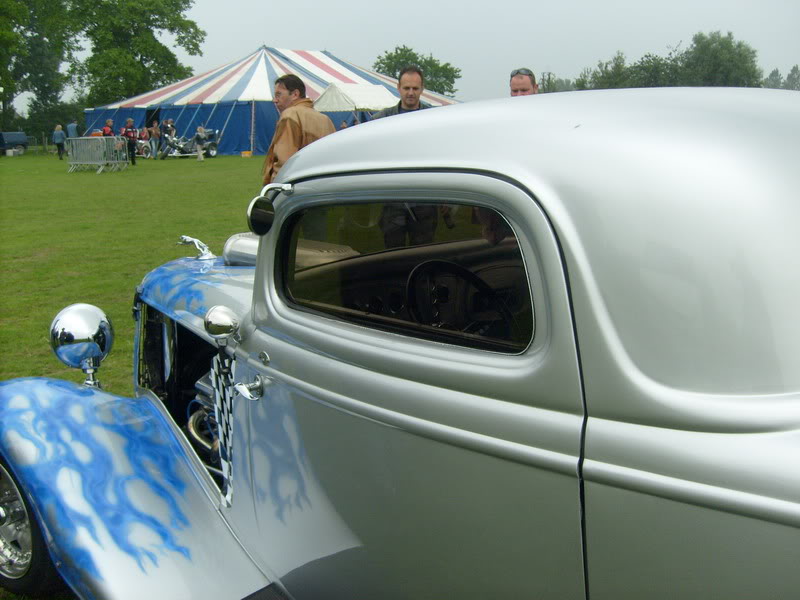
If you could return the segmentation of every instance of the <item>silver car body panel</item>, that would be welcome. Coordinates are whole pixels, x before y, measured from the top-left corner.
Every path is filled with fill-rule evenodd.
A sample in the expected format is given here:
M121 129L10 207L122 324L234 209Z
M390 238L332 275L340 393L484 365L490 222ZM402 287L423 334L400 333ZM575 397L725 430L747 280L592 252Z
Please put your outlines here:
M457 596L461 598L482 597L492 590L513 596L548 593L563 598L584 597L578 470L583 413L581 389L566 286L558 248L547 220L531 197L510 183L481 175L458 173L416 173L327 178L297 184L290 198L276 201L276 224L260 246L252 324L235 352L255 371L274 380L263 400L251 409L251 451L254 476L272 471L271 453L261 448L259 440L294 440L294 455L325 494L328 528L336 528L342 548L307 563L288 560L285 551L262 544L257 552L296 598L347 598L360 593L388 598ZM530 347L520 355L505 355L425 341L362 327L292 307L274 283L275 253L282 226L299 209L330 202L401 201L405 196L447 203L467 202L500 210L518 234L536 312L536 334ZM300 496L289 517L276 510L273 498L255 493L260 537L286 539L286 528L313 518L316 504ZM459 579L439 577L443 568L481 575ZM265 348L271 358L268 369L259 364L256 354ZM317 536L294 544L318 544ZM260 520L275 511L273 520Z
M202 317L213 305L227 305L242 323L225 351L234 359L233 377L238 383L265 382L260 398L233 400L233 501L226 507L190 452L177 460L194 476L184 511L214 524L207 543L220 539L243 564L240 589L215 595L223 599L277 580L298 600L317 598L520 597L613 599L626 598L793 597L800 584L796 563L800 522L800 401L799 236L800 93L783 91L734 89L660 89L547 94L427 110L352 127L317 141L289 159L278 178L292 184L292 195L277 194L274 227L258 242L245 236L226 252L231 262L243 265L257 251L257 266L226 266L223 260L182 259L155 270L140 285L139 298L210 343ZM351 323L292 305L279 286L281 236L295 214L307 207L380 201L464 204L496 210L509 222L519 242L535 311L535 332L529 347L518 354L504 354L424 340ZM351 255L346 246L312 248L307 260L324 262L319 253ZM96 597L128 598L123 590ZM3 447L15 446L4 428Z
M564 255L579 342L588 414L584 465L588 587L592 598L754 596L787 597L800 585L800 574L790 565L796 556L800 481L794 468L800 449L800 323L796 308L800 290L800 238L791 224L799 222L800 105L797 92L717 89L670 89L561 94L461 106L354 129L297 155L281 175L286 182L356 170L475 169L506 177L531 192L550 220ZM394 135L392 144L377 141Z

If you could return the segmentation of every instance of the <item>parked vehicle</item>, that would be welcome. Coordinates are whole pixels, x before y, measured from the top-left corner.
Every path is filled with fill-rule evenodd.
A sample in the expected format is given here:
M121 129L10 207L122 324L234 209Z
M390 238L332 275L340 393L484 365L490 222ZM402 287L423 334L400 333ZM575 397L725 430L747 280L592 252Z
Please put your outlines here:
M150 158L152 150L150 144L149 140L138 139L137 142L136 151L137 155L141 156L146 159Z
M134 399L100 390L96 371L114 343L112 326L101 309L83 304L66 307L51 324L50 343L60 360L87 372L84 386L48 378L27 378L0 383L0 584L27 594L60 576L83 599L458 599L793 598L800 586L796 557L800 541L800 288L798 218L800 108L795 91L720 88L625 90L552 94L471 103L378 120L332 134L297 153L247 207L250 233L231 236L219 259L197 238L181 237L198 254L159 266L144 277L134 296Z
M165 159L171 156L176 157L182 157L197 156L197 149L194 137L189 138L173 136L165 134L165 140L166 146L165 150L161 153L160 158ZM204 157L213 158L217 156L217 152L219 136L219 130L208 129L206 132L206 141L204 145Z
M29 144L28 141L28 136L23 132L0 132L0 153L5 154L5 151L12 149L21 154L27 150Z

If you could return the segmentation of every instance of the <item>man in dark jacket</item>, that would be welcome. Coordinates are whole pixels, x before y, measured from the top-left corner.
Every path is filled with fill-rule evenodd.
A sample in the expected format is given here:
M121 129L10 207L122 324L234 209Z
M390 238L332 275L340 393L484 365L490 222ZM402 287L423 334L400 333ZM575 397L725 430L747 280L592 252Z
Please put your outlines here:
M134 122L132 118L127 118L125 127L122 128L120 135L126 138L128 156L131 163L134 167L136 164L136 146L138 138L138 131L134 126Z
M373 116L373 120L389 116L430 108L430 106L420 101L420 97L424 90L424 77L420 68L414 65L403 68L400 72L397 88L401 98L398 104L382 110L377 113Z

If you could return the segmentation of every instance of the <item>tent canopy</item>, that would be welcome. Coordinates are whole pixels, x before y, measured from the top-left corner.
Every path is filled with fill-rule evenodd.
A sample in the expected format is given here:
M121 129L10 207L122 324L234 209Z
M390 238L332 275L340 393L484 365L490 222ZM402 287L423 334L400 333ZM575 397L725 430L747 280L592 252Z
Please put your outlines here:
M397 97L384 87L376 84L340 83L331 83L327 88L314 102L314 107L321 112L338 111L375 111L397 104Z
M86 131L101 127L106 119L114 119L116 129L129 117L133 118L136 128L154 120L173 119L179 135L191 135L198 125L223 131L218 150L224 154L236 154L245 150L263 154L269 146L279 114L272 101L275 79L289 72L298 75L305 82L307 98L317 101L333 83L342 93L337 100L343 106L345 96L358 105L354 110L352 102L344 108L324 109L335 123L355 115L364 103L381 108L398 102L397 80L352 64L326 51L290 50L263 46L244 58L152 91L104 106L85 110ZM458 101L424 90L422 100L433 106L449 105ZM369 100L382 94L384 100Z

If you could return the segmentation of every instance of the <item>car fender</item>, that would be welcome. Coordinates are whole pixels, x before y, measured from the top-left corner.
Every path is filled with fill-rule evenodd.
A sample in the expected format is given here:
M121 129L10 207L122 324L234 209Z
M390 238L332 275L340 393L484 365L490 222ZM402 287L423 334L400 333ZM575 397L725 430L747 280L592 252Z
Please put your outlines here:
M242 599L270 585L270 578L257 567L231 531L219 510L219 494L175 425L157 400L146 396L131 399L73 383L45 378L29 378L0 382L0 450L21 485L37 515L52 558L63 578L82 599L140 600L144 598L197 599Z

